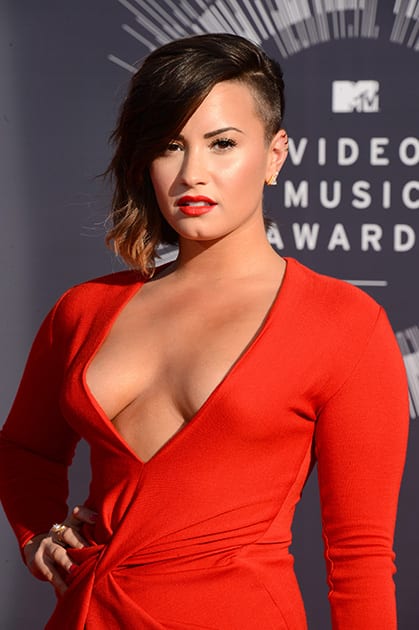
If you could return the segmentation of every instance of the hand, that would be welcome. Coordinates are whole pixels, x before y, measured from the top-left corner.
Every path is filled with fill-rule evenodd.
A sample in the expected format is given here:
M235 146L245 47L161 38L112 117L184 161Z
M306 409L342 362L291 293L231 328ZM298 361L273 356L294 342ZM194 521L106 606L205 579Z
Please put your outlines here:
M49 581L60 594L64 593L67 588L64 576L71 573L75 566L66 551L66 547L79 549L89 545L81 535L79 531L83 523L94 524L98 514L83 506L76 506L71 513L62 524L66 527L58 538L51 529L48 533L40 534L31 539L24 547L23 552L27 566L33 575L39 579Z

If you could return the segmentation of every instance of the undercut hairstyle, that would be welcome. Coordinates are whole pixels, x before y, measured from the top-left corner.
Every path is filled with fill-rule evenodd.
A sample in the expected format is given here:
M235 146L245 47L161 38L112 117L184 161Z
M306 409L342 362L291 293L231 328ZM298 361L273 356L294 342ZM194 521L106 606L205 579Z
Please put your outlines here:
M255 98L256 110L264 125L267 145L280 129L284 113L284 87L280 65L264 53L258 46L239 36L228 34L206 34L173 41L155 50L147 57L131 80L127 96L122 105L116 127L110 139L115 145L114 155L105 174L113 178L114 188L111 215L112 226L107 235L106 242L130 267L137 269L147 278L153 275L158 244L177 244L178 235L161 214L150 178L149 168L153 160L164 152L171 141L178 136L184 126L216 84L225 81L236 81L247 85Z

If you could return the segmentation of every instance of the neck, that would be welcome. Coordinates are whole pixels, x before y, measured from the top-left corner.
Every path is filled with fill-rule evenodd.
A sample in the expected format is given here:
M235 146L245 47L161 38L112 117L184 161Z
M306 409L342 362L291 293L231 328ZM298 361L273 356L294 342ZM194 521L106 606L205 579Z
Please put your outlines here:
M236 231L219 239L212 241L205 241L191 240L180 238L179 247L179 254L175 264L175 272L183 275L205 277L212 280L257 276L271 270L281 269L284 261L272 248L267 239L263 223L259 226L254 227L250 230Z

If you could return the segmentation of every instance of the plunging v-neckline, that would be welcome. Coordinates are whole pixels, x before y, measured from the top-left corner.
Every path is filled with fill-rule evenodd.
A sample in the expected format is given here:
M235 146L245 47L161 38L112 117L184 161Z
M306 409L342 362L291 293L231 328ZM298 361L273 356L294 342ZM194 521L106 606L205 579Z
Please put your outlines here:
M182 425L156 450L150 458L144 459L134 450L117 429L98 401L87 383L87 373L91 364L114 326L117 319L128 304L141 290L148 281L140 281L118 306L110 318L107 325L103 330L101 335L97 337L82 370L81 379L83 388L88 400L104 423L113 433L118 442L143 466L150 464L170 447L174 445L183 434L188 433L211 404L233 375L241 366L265 333L281 302L285 287L289 282L289 276L290 258L284 257L286 265L274 298L261 323L252 337L233 362L223 376L191 418ZM166 267L170 262L165 265L160 268Z

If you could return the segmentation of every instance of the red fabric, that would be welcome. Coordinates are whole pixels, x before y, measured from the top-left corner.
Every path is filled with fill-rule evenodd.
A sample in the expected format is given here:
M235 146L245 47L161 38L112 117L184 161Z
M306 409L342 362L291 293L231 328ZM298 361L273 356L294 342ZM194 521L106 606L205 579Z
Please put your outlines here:
M348 284L316 274L290 258L283 285L261 331L190 422L147 463L143 463L123 441L87 389L84 372L121 309L143 285L135 272L122 272L80 285L67 292L47 317L35 340L16 400L1 434L1 497L21 545L66 516L67 468L80 435L91 447L92 481L86 505L101 514L96 525L84 527L90 548L69 551L79 567L47 626L48 630L116 630L122 628L303 630L306 626L305 614L289 551L293 513L310 470L317 458L333 623L333 630L392 630L396 628L392 542L398 493L405 453L408 418L407 384L402 359L385 313L370 297Z

